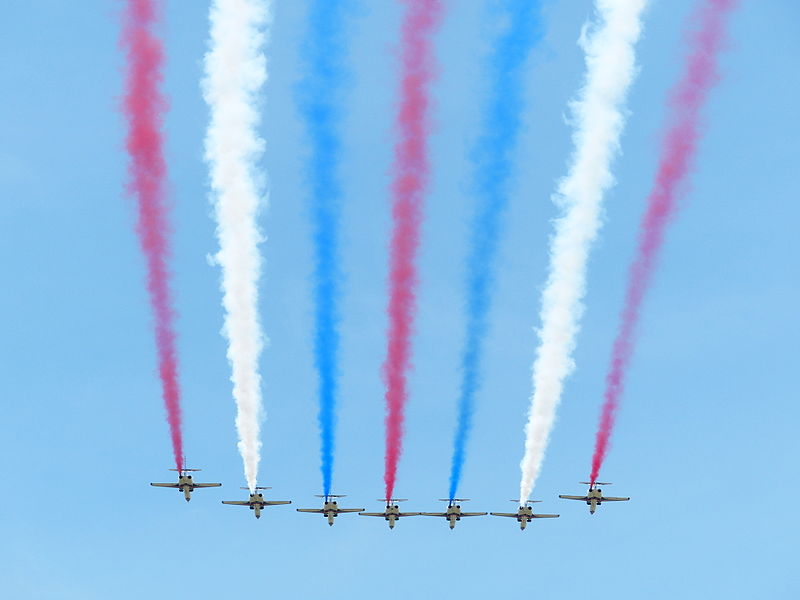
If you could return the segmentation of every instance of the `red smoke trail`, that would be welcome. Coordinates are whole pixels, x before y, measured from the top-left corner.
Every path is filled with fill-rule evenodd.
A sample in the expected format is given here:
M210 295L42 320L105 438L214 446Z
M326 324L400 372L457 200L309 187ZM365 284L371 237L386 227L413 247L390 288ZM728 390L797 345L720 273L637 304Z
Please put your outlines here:
M699 23L699 29L690 33L688 41L690 49L682 78L672 90L669 103L670 110L668 126L662 147L660 162L654 186L647 200L647 209L640 225L639 242L637 254L630 267L627 291L619 330L613 346L610 368L606 378L606 387L591 469L590 482L596 481L607 451L626 374L633 351L642 302L651 282L655 264L661 249L666 228L676 209L677 200L686 192L685 179L692 165L700 132L700 112L710 91L718 79L717 70L718 53L723 41L726 18L735 6L737 0L702 0L690 18L690 23Z
M121 43L127 57L127 65L123 108L128 124L126 146L130 157L128 190L137 200L138 216L137 231L147 264L147 286L155 319L155 330L160 376L171 436L176 468L183 469L183 457L180 402L175 343L174 317L167 264L170 254L169 242L168 207L165 197L166 166L163 155L162 116L167 106L158 88L162 81L163 49L162 44L152 31L159 18L159 12L153 0L128 0L124 17Z
M386 498L392 498L398 461L402 449L403 411L407 396L406 375L410 360L410 336L413 322L417 281L415 259L418 246L423 196L428 177L427 137L429 100L428 88L433 76L432 35L440 19L441 5L439 0L405 0L407 9L401 35L402 69L400 108L397 119L399 138L396 144L392 187L394 228L391 241L390 272L389 326L387 356L383 366L387 406L385 472Z

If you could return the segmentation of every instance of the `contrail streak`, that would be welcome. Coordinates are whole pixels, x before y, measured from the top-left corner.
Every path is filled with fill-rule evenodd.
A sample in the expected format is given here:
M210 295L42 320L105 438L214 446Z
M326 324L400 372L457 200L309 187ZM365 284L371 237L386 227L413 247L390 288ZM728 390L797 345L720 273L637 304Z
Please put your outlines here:
M154 316L159 372L170 431L176 469L183 469L183 450L175 325L175 314L170 286L169 260L171 255L170 246L169 204L166 198L166 165L163 154L162 119L167 106L161 90L164 49L161 42L153 32L161 17L154 0L128 0L125 9L121 42L127 59L123 108L128 127L126 146L130 158L128 192L137 199L138 207L138 222L136 228L147 264L147 287Z
M390 270L388 315L389 323L387 355L383 366L387 412L386 423L385 485L387 498L393 497L397 466L402 449L404 408L407 397L407 373L410 362L410 340L416 303L417 270L415 261L419 240L419 233L424 195L429 173L428 141L429 86L433 76L433 50L432 37L440 20L441 4L439 0L404 0L406 11L401 34L401 62L402 66L399 113L396 119L400 137L396 142L392 189L393 203L393 229L390 251Z
M538 477L562 392L564 380L574 368L572 355L583 309L582 299L585 294L586 267L589 251L600 225L601 206L604 193L613 183L610 166L619 144L619 138L624 125L623 106L635 72L635 45L641 32L641 16L647 0L595 0L599 24L582 40L587 62L585 83L572 107L575 129L573 136L574 149L566 177L560 181L554 200L564 211L555 224L555 233L551 240L549 275L542 297L539 343L533 368L533 390L526 428L525 452L521 464L520 501L528 500Z
M474 189L478 201L472 224L466 283L466 336L461 358L462 377L457 407L458 413L450 475L449 498L455 498L465 459L467 442L472 426L475 398L481 382L481 365L484 343L488 328L488 315L491 305L491 291L495 277L494 268L504 213L508 204L508 184L511 176L512 154L520 131L523 100L524 66L531 49L543 34L540 19L540 2L528 0L512 0L505 3L500 15L506 25L487 61L489 92L483 114L483 129L473 153L475 176Z
M647 208L640 225L638 250L629 270L628 284L618 332L612 349L611 362L606 378L606 386L591 468L590 482L596 481L606 455L629 365L634 350L642 303L650 286L656 264L663 244L665 232L677 208L677 202L686 191L685 182L693 163L701 127L700 113L712 88L718 80L718 54L724 40L726 19L737 4L734 0L702 0L689 19L689 25L699 24L699 29L690 32L688 39L689 51L682 76L670 93L668 122L657 173L653 188L647 200Z
M246 480L251 493L255 491L260 455L260 423L263 413L260 384L259 359L264 342L258 314L258 285L261 269L261 261L258 245L262 238L256 221L261 199L261 187L255 164L262 154L264 143L257 133L259 122L258 95L266 78L266 59L262 53L270 12L270 2L261 0L214 0L210 10L210 49L205 58L204 97L210 108L210 120L206 137L206 158L209 164L220 248L215 258L222 269L223 304L225 311L224 332L229 344L227 354L232 370L233 395L237 406L236 424Z
M339 131L341 122L340 96L346 73L343 65L346 43L343 20L350 0L316 0L308 7L309 23L303 50L306 72L299 91L299 104L311 142L311 153L308 169L311 191L310 205L315 259L313 291L315 307L314 357L319 379L319 409L318 418L321 440L321 468L324 494L330 494L334 462L336 411L338 397L339 307L340 302L339 225L342 197L342 188L338 173L341 148Z

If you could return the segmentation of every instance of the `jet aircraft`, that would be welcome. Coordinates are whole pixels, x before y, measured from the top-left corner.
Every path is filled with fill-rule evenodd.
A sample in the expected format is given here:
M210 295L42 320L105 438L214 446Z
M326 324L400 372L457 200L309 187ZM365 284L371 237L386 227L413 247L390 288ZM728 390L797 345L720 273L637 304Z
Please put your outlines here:
M581 484L590 485L587 495L583 496L559 495L559 498L583 501L590 507L590 514L594 514L597 507L604 502L613 501L629 501L630 497L603 497L601 488L597 486L604 485L611 485L611 483L605 482L580 482Z
M249 506L250 509L254 511L255 518L259 519L261 515L261 510L267 506L291 504L291 501L287 501L265 500L262 493L257 490L263 490L272 489L269 487L262 487L260 486L255 488L256 492L250 493L248 501L222 501L223 504L241 506ZM249 488L243 487L242 489L249 490Z
M416 512L400 512L398 503L402 501L406 501L406 499L378 499L379 502L385 502L385 510L379 513L367 512L360 512L360 516L366 516L383 517L388 523L390 529L393 529L397 520L402 517L411 516L417 516L422 513Z
M425 512L419 513L424 516L433 516L446 518L449 524L450 530L454 529L456 522L460 520L462 517L479 516L487 515L487 512L463 512L462 513L460 503L470 500L468 499L461 499L456 498L452 499L439 499L439 501L448 502L448 506L446 512Z
M175 471L179 472L179 477L177 483L152 483L149 485L156 487L174 488L178 489L184 493L185 499L188 503L190 500L190 493L199 488L218 487L222 485L221 483L197 483L193 481L192 475L186 473L200 471L200 469L191 469L185 468L183 469L168 469L171 471Z
M315 495L315 497L322 498L324 499L323 506L321 509L296 509L298 512L323 514L328 520L328 525L333 526L335 517L342 513L356 513L364 511L364 508L339 508L336 500L334 499L345 497L345 495L326 494L328 495Z
M518 513L509 513L491 512L490 514L494 516L512 517L517 519L520 525L520 530L525 530L528 523L537 518L557 518L561 515L551 514L534 514L532 508L528 505L531 503L542 502L537 500L529 500L524 503L524 505L520 503ZM511 500L511 502L519 503L519 500Z

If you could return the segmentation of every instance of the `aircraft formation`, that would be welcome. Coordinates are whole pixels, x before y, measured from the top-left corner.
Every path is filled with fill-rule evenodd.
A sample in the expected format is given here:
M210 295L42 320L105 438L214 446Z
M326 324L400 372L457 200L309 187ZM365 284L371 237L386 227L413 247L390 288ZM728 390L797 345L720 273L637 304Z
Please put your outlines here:
M394 529L397 521L402 518L416 516L428 516L444 518L452 531L458 522L464 517L484 516L488 515L513 518L518 522L521 530L525 530L528 523L541 518L559 518L560 514L534 514L531 504L541 502L540 500L510 500L519 505L517 512L463 512L460 504L470 500L466 498L438 499L442 502L446 502L448 507L442 512L402 512L398 504L408 500L397 498L384 498L378 499L384 506L382 512L367 512L364 507L356 508L343 508L338 505L338 499L346 496L338 494L314 495L322 500L322 506L318 508L297 508L296 512L324 515L329 526L333 526L336 518L341 514L356 513L361 516L369 516L382 518L387 522L390 529ZM586 495L559 495L559 498L585 502L589 507L590 514L594 514L598 506L605 502L629 501L630 497L618 497L604 496L600 485L612 485L608 482L579 482L589 486ZM184 499L189 502L193 491L204 488L221 487L222 483L203 483L195 482L191 473L201 469L169 469L178 472L178 480L173 483L150 483L153 487L174 488L184 494ZM291 500L266 500L261 490L270 490L270 487L259 486L250 492L248 500L222 500L222 504L237 506L247 506L253 513L256 519L260 518L262 509L271 506L292 504ZM242 486L243 491L250 489Z
M386 198L392 216L387 255L385 358L381 368L386 407L383 512L340 507L332 488L339 389L341 320L345 267L341 255L340 209L347 201L337 168L341 161L339 88L347 80L346 69L330 68L344 62L344 48L327 42L345 39L343 8L311 19L309 54L298 104L310 144L308 189L314 262L311 286L314 302L313 349L318 388L322 507L296 510L323 515L331 526L341 512L384 518L391 528L404 516L431 516L445 519L451 528L463 517L489 514L462 512L459 488L483 376L481 367L491 320L492 291L513 167L511 160L523 120L526 56L537 41L540 16L531 3L511 3L500 15L508 25L495 41L485 77L493 83L484 99L476 145L470 152L475 212L467 244L464 333L448 493L443 512L401 513L394 489L403 448L405 411L409 396L408 375L414 363L413 336L418 294L418 253L424 227L425 204L435 164L430 155L431 90L437 73L434 41L447 3L411 0L399 25L400 36L396 130ZM560 212L550 239L548 271L542 293L523 446L516 513L492 512L491 516L515 518L523 530L533 519L559 516L534 514L530 501L542 467L566 381L572 371L587 287L588 257L603 222L603 197L615 180L612 165L628 113L627 95L637 73L636 50L646 6L645 0L596 1L594 24L584 23L580 42L587 54L585 75L576 99L571 101L574 146L566 173L552 195ZM267 40L268 2L247 15L220 1L209 13L210 43L204 62L203 95L211 113L204 140L219 247L213 262L221 268L222 303L240 454L249 498L223 503L249 507L258 519L264 507L291 501L265 501L258 479L262 407L260 357L266 343L259 318L259 285L262 267L258 208L264 197L259 92L267 76L263 51ZM725 22L736 3L732 0L699 0L686 25L689 36L682 74L671 89L655 180L647 198L608 370L585 495L560 495L561 499L585 501L592 515L603 502L625 501L629 498L603 496L599 474L606 458L639 329L638 321L668 227L678 209L702 131L702 109L718 78L717 55L725 40ZM137 199L141 221L136 227L148 267L147 284L155 325L159 374L178 481L152 485L178 489L188 502L193 490L221 485L195 483L184 462L179 363L171 286L168 185L162 127L164 107L160 87L164 48L159 39L153 0L129 0L122 37L127 63L124 110L128 125L129 193Z

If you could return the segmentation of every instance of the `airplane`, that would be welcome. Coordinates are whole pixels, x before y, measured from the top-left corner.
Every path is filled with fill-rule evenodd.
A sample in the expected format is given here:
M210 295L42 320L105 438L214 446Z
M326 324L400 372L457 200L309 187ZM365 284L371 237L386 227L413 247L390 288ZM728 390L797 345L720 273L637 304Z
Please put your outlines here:
M507 513L491 512L490 514L494 516L512 517L517 519L520 525L520 530L525 530L527 523L537 518L557 518L561 515L551 514L534 514L531 506L527 506L531 503L542 502L537 500L529 500L524 503L519 505L519 509L517 513ZM519 500L511 500L511 502L519 503Z
M393 529L397 520L402 517L411 516L417 516L422 513L416 512L400 512L398 503L402 501L406 501L406 499L378 499L377 501L386 503L386 507L384 511L379 513L365 512L360 512L360 516L366 516L383 517L388 523L390 529Z
M356 513L364 511L364 508L339 508L337 501L332 499L345 497L345 495L326 494L324 495L315 495L315 497L322 498L324 499L323 509L295 509L298 512L323 514L328 520L328 525L333 526L335 517L342 513Z
M197 472L201 469L191 469L185 468L183 469L168 469L171 471L175 471L179 472L179 478L177 483L150 483L151 486L157 487L176 488L184 492L185 500L189 503L191 492L198 488L219 487L223 484L219 483L197 483L193 481L192 475L187 475L188 472Z
M559 495L559 498L585 501L590 508L590 514L594 514L598 505L608 501L627 501L631 499L628 497L604 497L602 494L602 490L596 486L605 485L611 485L611 483L605 482L580 482L581 484L590 485L587 495L583 496Z
M255 492L249 494L249 500L245 501L222 501L223 504L241 506L249 506L250 510L254 510L254 516L258 519L261 515L261 510L267 506L291 504L291 501L279 501L273 500L269 501L265 500L262 493L257 491L271 489L270 487L262 487L260 486L255 488ZM239 489L250 490L246 486Z
M448 506L446 512L440 513L434 513L422 512L421 515L426 516L434 516L446 518L449 523L450 530L454 529L456 522L462 518L460 517L479 516L487 515L487 512L462 512L461 507L458 503L467 501L470 499L464 499L454 498L452 499L439 499L439 501L448 502Z

